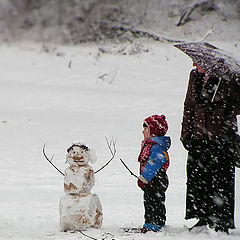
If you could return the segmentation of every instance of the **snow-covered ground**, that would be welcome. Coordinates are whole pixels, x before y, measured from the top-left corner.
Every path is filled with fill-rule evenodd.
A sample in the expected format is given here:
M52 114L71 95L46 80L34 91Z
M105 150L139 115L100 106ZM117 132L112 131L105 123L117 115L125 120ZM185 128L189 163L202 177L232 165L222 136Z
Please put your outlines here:
M0 66L0 159L1 163L0 174L0 240L63 240L88 239L80 233L64 233L59 231L59 215L58 206L60 197L63 196L63 177L43 158L42 147L46 143L46 152L50 156L54 153L53 161L62 171L67 167L65 160L66 150L74 141L82 141L95 149L99 160L92 166L96 170L108 161L111 157L105 141L105 137L116 139L117 154L114 160L103 170L96 174L96 184L92 191L98 194L103 206L104 219L102 228L98 230L90 230L85 233L95 238L106 239L240 239L240 192L239 169L236 178L236 209L235 213L236 227L229 235L216 233L211 230L207 233L196 234L186 231L186 226L191 226L195 221L184 221L186 175L185 171L186 153L179 140L184 99L189 75L192 65L191 59L170 44L143 42L143 45L126 44L118 45L84 45L73 47L48 46L49 52L44 51L41 45L26 43L11 45L1 45ZM172 145L170 149L171 164L168 172L170 184L167 194L167 226L165 231L157 233L123 235L118 228L129 226L141 226L143 222L143 214L142 193L136 184L136 179L128 173L118 159L122 158L133 171L138 174L138 164L137 159L142 138L142 119L152 114L165 114L169 123L168 135L172 137ZM229 42L210 42L229 51L240 57L240 47ZM128 54L139 48L143 51L138 54ZM118 52L126 52L126 56Z

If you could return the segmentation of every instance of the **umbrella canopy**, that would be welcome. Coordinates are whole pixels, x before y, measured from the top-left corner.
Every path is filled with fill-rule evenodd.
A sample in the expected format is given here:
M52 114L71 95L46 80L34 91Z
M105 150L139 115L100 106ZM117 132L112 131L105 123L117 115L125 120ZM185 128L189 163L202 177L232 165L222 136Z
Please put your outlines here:
M206 42L187 42L189 43L184 43L173 45L185 53L192 58L193 62L197 63L205 72L209 77L216 77L220 79L224 79L228 81L236 81L240 85L240 61L238 60L229 53L210 44Z

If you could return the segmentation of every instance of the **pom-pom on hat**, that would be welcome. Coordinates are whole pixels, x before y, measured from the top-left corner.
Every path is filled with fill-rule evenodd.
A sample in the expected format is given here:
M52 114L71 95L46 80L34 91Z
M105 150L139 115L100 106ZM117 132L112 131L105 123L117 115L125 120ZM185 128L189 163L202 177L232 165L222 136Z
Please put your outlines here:
M152 115L145 119L144 121L147 125L148 126L150 131L150 135L155 136L164 136L166 133L168 129L168 123L167 125L166 117L163 115Z

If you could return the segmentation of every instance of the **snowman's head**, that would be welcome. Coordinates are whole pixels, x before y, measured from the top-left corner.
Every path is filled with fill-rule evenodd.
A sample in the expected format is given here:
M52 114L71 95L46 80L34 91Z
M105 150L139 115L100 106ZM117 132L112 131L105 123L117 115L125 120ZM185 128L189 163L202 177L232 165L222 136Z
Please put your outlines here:
M82 166L87 165L89 162L93 163L96 161L96 157L95 153L91 150L85 145L81 143L74 143L67 149L67 153L66 158L67 162L71 165L75 165Z

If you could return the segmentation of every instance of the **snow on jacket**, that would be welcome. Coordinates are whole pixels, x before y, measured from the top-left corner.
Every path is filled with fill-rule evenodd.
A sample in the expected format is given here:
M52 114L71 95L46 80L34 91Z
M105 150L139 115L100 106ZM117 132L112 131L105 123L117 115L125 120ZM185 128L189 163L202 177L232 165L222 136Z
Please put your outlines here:
M171 144L171 142L170 137L166 136L155 136L157 137L152 137L143 141L142 143L141 150L138 160L140 163L140 175L139 179L145 183L147 183L151 181L156 175L158 171L162 168L166 171L169 165L169 157L168 152L167 152Z

